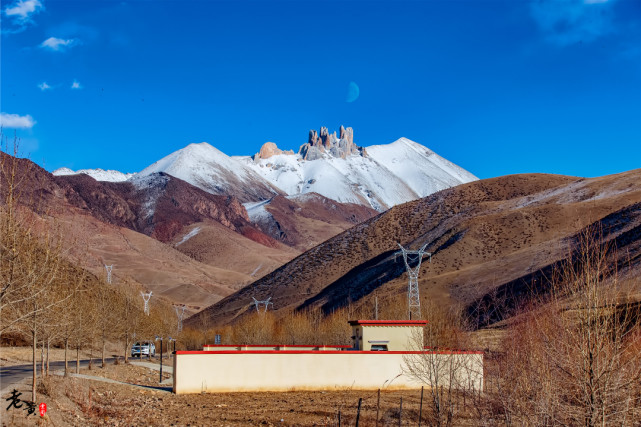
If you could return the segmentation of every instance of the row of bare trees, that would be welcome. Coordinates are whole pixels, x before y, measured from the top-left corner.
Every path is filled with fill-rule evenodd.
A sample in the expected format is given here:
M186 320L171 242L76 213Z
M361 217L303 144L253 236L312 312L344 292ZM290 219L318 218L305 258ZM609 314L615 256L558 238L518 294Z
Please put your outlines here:
M379 305L377 313L372 307L350 305L335 310L327 316L319 309L308 309L275 316L272 311L257 311L252 308L249 312L230 325L220 327L212 326L206 312L202 312L196 316L198 326L186 328L182 337L183 343L188 349L195 350L202 349L203 344L213 344L214 336L219 333L223 344L250 344L317 345L352 345L351 337L352 331L348 321L358 319L368 319L376 317L383 319L403 319L407 317L407 302L402 298L387 299Z
M39 207L28 187L33 176L28 170L33 164L17 158L17 146L14 142L14 156L5 153L7 144L3 139L4 150L0 151L0 340L12 336L31 343L33 368L32 387L32 401L36 399L37 371L37 346L41 345L42 377L49 374L49 350L51 346L64 347L66 374L69 370L68 353L74 349L76 354L76 373L79 369L81 351L89 351L92 358L94 349L98 349L103 367L105 363L107 346L120 343L125 362L133 340L151 340L156 335L167 336L176 330L175 316L169 304L161 300L155 299L150 315L144 315L139 287L125 282L116 286L106 284L105 280L76 265L83 260L70 260L69 246L56 226L55 220Z

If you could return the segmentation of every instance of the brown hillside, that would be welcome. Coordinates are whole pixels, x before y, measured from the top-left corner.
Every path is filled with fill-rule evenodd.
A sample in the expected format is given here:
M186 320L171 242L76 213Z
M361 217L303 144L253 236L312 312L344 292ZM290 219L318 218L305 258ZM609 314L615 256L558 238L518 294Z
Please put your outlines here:
M270 215L270 218L263 218L255 224L261 231L286 244L302 251L309 249L349 228L366 220L378 214L373 208L349 203L339 203L316 193L310 193L293 197L276 196L263 206Z
M104 264L114 264L115 279L137 281L157 294L161 294L178 303L186 303L194 310L208 306L285 263L300 254L300 249L288 246L287 241L269 236L250 222L245 209L236 198L210 194L172 176L160 173L131 182L116 183L100 182L86 175L54 176L27 159L17 159L0 152L5 164L16 162L17 183L20 202L47 219L50 225L60 227L71 255L83 260L94 274L104 274ZM274 206L286 206L274 215L302 247L315 245L351 226L354 222L371 216L371 209L325 202L289 202L283 198L283 202L275 201ZM0 175L0 194L4 189L5 175ZM189 239L187 235L196 228L200 231ZM326 208L314 211L319 203Z
M639 269L641 210L641 169L624 173L591 179L539 174L515 175L479 181L444 190L426 198L400 205L317 246L247 287L206 309L215 322L229 322L248 308L252 295L261 300L271 296L277 311L315 306L322 307L326 312L350 302L367 303L374 290L380 297L405 295L407 279L401 257L397 257L397 242L413 249L428 243L428 251L433 252L432 264L425 262L421 268L419 283L422 297L472 309L479 302L497 293L517 294L536 279L538 274L566 257L576 234L590 224L601 223L606 238L616 244L621 257L629 260L632 270L627 272L634 275Z

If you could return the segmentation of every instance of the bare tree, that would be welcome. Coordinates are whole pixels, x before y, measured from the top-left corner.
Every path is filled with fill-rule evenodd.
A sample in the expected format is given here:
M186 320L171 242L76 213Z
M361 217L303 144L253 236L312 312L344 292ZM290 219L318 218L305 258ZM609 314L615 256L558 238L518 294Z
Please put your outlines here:
M464 324L456 311L446 310L430 301L423 304L423 316L429 322L423 333L417 333L412 339L412 345L415 353L404 356L404 373L427 387L428 399L428 410L426 414L430 425L445 426L450 426L455 424L460 414L457 399L461 393L470 392L477 392L482 386L483 368L482 355L470 354L452 350L464 346Z
M243 317L233 325L233 341L239 344L252 344L256 345L263 344L274 344L274 339L276 322L271 312L263 313L258 313L254 312Z
M488 398L501 417L508 423L530 422L539 425L631 425L641 418L641 363L635 337L639 332L639 304L620 286L614 260L613 249L604 243L600 230L588 229L582 234L564 266L555 273L548 294L534 297L534 306L526 310L515 325L511 327L504 345L504 352L496 358L496 364L488 373Z

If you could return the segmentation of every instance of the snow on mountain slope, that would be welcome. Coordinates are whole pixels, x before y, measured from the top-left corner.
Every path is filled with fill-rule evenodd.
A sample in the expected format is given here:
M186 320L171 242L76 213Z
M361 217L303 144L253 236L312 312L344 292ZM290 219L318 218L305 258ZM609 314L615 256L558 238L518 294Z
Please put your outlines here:
M244 203L244 206L248 214L249 218L252 223L256 223L262 220L272 220L272 215L265 209L265 205L270 204L268 203L272 200L270 199L258 202L254 202Z
M52 172L53 175L58 176L85 174L90 176L98 181L115 182L122 182L127 180L133 176L133 173L124 173L114 170L92 169L83 169L76 171L64 167L56 170Z
M145 176L159 172L163 172L183 180L210 193L220 195L234 195L243 202L249 202L269 198L282 193L281 191L244 164L228 156L206 142L193 143L184 148L172 153L141 171L136 175Z
M369 206L379 211L383 211L395 205L426 196L437 191L477 179L474 175L446 160L427 148L408 139L402 138L390 144L366 147L366 156L354 155L343 158L327 155L315 160L303 160L300 155L278 154L265 159L246 157L237 157L238 160L289 195L304 194L312 191L342 203L354 203Z
M406 138L401 138L391 144L371 146L366 148L368 155L378 163L386 168L399 178L411 188L417 192L419 197L423 197L446 188L468 182L479 180L476 176L445 159L426 147Z
M476 180L475 176L423 146L406 138L402 138L390 144L358 148L353 142L353 130L341 128L341 138L327 132L327 128L321 128L320 138L315 131L310 131L308 143L303 145L297 154L279 150L274 143L266 143L255 156L228 156L206 142L191 144L165 157L149 166L130 179L131 174L126 175L116 171L104 171L99 169L74 172L66 168L59 169L53 173L59 175L78 173L86 173L98 180L113 181L135 180L161 172L171 175L215 195L233 195L243 203L259 202L280 195L292 196L314 192L341 203L354 203L383 211L395 205L426 196L440 190L464 183Z
M300 156L284 155L277 155L266 159L261 159L255 162L249 158L238 158L244 161L247 166L252 168L259 174L290 195L294 195L315 192L342 203L354 203L373 207L378 210L384 210L400 198L395 196L390 185L381 186L380 182L384 180L395 180L389 171L381 170L369 159L358 156L351 156L345 159L339 158L326 158L309 161L299 160ZM407 187L398 184L397 188L401 195L410 199L416 198Z

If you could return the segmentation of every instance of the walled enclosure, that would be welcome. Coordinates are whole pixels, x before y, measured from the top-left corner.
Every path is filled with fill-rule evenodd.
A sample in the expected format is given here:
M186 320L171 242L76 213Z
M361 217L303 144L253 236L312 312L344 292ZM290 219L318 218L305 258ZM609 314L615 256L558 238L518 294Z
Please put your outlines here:
M436 358L441 368L441 384L446 385L448 376L447 367L451 365L466 367L453 374L462 386L480 390L483 386L483 354L478 352L442 352L328 351L223 351L219 352L177 352L174 361L174 392L178 394L208 392L271 391L308 390L372 389L384 388L393 389L413 389L423 385L403 373L406 358Z
M338 346L255 346L204 346L208 351L177 351L174 360L174 393L180 393L315 390L366 389L413 389L425 384L406 374L408 365L425 365L426 369L438 372L439 385L448 385L450 377L455 382L454 387L478 390L483 390L483 352L422 350L422 331L425 321L359 321L350 322L353 329L354 348L347 350ZM386 345L390 351L369 351L372 345Z

